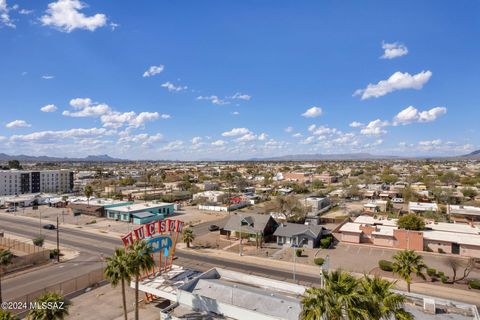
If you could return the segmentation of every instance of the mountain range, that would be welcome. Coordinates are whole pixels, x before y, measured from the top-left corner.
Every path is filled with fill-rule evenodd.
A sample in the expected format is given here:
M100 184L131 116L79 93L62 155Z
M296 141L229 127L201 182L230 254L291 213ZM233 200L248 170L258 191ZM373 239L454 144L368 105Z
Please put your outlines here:
M260 158L251 158L246 161L323 161L328 160L332 161L337 160L342 161L353 160L384 160L415 159L415 157L406 157L383 155L375 155L368 153L347 153L343 154L294 154L281 156ZM89 155L83 158L56 157L44 156L14 155L8 155L4 153L0 153L0 161L8 161L13 160L37 162L127 162L132 160L124 159L114 158L106 154L102 155ZM480 150L476 150L468 154L450 157L417 157L418 159L422 158L441 159L467 159L480 160ZM204 159L198 161L221 161L223 160L205 159Z
M0 161L8 161L13 160L39 162L122 162L130 160L119 159L111 157L108 155L89 155L83 158L56 157L45 156L41 156L17 155L8 155L4 153L0 153Z

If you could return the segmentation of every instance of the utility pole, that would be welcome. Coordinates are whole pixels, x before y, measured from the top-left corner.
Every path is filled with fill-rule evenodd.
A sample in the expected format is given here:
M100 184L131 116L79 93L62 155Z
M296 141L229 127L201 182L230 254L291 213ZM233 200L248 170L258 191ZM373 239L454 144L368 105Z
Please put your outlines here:
M292 245L293 251L293 280L295 283L296 279L296 245L294 244Z
M240 216L240 238L239 251L239 255L241 256L243 255L242 246L242 216Z
M57 254L57 262L60 262L60 258L59 241L59 219L57 214L56 225L56 238Z

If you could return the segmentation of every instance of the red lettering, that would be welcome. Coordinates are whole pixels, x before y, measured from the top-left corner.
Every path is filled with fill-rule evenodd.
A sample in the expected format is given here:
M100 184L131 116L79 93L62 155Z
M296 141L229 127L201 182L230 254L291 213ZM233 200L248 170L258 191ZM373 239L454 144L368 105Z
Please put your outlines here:
M184 223L182 221L178 220L177 219L176 227L176 231L177 233L181 233L183 231L183 227Z
M155 225L156 223L154 222L152 222L145 225L146 232L146 236L148 237L152 237L156 232L155 231Z
M133 244L133 237L131 231L130 233L123 237L122 236L122 240L123 242L125 247L129 246L129 245Z
M142 227L135 229L134 232L137 240L143 240L145 238L145 234L143 226Z
M161 220L159 223L159 232L162 233L166 232L167 230L167 224L165 220Z

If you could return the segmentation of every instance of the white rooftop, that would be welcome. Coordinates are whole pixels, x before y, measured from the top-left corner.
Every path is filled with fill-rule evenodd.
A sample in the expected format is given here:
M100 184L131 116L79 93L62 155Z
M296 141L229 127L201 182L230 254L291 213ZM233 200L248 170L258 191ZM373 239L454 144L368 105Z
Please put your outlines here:
M170 203L157 203L149 202L147 203L140 203L121 206L116 207L112 208L107 208L107 210L110 210L120 212L126 212L139 211L148 210L154 208L156 208L173 205Z

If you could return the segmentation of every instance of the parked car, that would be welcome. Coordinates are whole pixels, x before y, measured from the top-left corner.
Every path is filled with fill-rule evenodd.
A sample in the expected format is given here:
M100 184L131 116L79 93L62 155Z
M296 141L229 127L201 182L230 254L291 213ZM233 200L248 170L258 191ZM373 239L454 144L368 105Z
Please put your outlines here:
M42 226L44 227L42 228L50 230L54 230L56 229L55 225L51 224L47 224Z
M214 231L218 231L220 229L219 226L215 225L210 225L208 228L208 230L212 232Z
M8 208L4 211L7 212L16 212L17 211L15 207L11 207L9 208Z
M402 198L393 198L392 202L395 203L404 203L404 199Z

